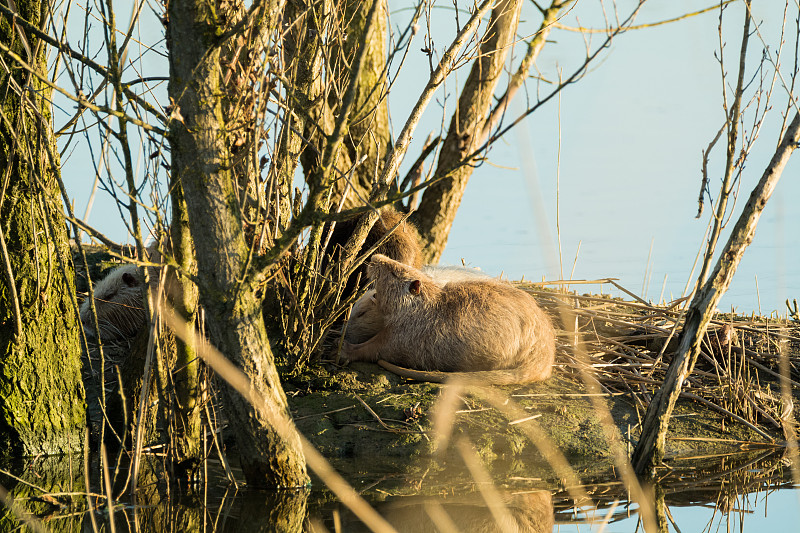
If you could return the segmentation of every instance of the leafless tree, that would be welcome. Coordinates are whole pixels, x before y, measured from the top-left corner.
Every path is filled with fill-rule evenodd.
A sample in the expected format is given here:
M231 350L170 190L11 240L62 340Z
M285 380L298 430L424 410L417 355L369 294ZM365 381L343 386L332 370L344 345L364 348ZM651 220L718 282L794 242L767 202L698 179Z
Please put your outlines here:
M578 5L574 0L555 0L526 7L521 0L453 4L454 38L444 46L430 23L433 1L419 1L406 27L393 29L385 0L276 0L249 4L239 0L171 0L161 5L137 1L123 23L111 0L85 8L69 1L52 11L48 27L19 23L53 52L54 90L61 108L74 107L58 128L64 158L81 142L91 154L95 189L102 189L117 206L136 245L135 263L153 266L154 255L147 251L148 234L153 234L173 287L168 302L187 323L200 325L195 313L202 305L212 342L247 375L252 392L267 402L259 409L231 388L222 388L226 412L238 441L247 479L253 485L299 486L307 479L297 436L273 431L273 416L289 414L275 363L280 359L292 373L304 369L328 329L352 301L342 297L343 283L363 257L357 255L381 205L392 204L407 212L421 193L419 208L410 215L422 233L427 261L438 261L470 175L487 157L493 142L586 74L588 68L632 22L645 0L611 19L597 41L587 41L586 55L561 76L532 76L538 56L561 19ZM164 418L175 429L170 448L175 463L198 458L202 408L198 346L178 339L174 360L159 349L158 327L151 330L152 351L144 351L138 367L142 393L130 403L142 421L150 389L155 387L174 412ZM424 112L457 70L469 70L454 109L444 111L440 122L450 126L424 146L407 176L398 174ZM429 58L428 82L395 136L390 126L387 100L407 56L421 49ZM323 268L323 249L333 223L361 216L341 261ZM99 229L70 214L76 239L85 232L114 251L118 247ZM509 101L524 92L528 103L522 113L512 117ZM2 4L0 14L8 19L19 14ZM135 453L142 447L143 432L134 437ZM532 7L524 26L519 12ZM144 269L146 278L155 277L156 269ZM151 299L148 306L154 312L161 304ZM152 32L158 22L165 30Z
M790 20L789 16L790 2L785 2L784 17L776 47L769 47L761 28L761 23L752 17L750 0L745 0L744 18L735 87L728 82L724 59L722 29L724 6L720 6L720 49L717 56L722 74L723 105L726 121L703 155L703 177L700 196L700 212L705 196L710 188L707 169L709 153L724 132L726 142L726 154L724 171L716 201L702 267L691 303L687 310L677 352L673 356L664 382L651 401L642 426L642 434L632 457L633 465L639 474L650 474L663 457L669 419L684 382L691 373L701 349L703 336L721 298L729 286L746 249L753 240L759 219L791 155L800 141L800 116L796 91L798 52L800 40L800 15L794 14L794 50L786 53L785 32ZM773 155L732 229L729 239L719 254L714 269L710 269L721 232L731 219L732 204L736 199L748 155L759 136L765 118L776 106L780 111L781 121L778 141ZM748 71L746 59L752 40L760 45L762 58L754 72ZM791 395L784 394L785 424L793 426ZM787 53L793 55L790 71L784 75L782 67L783 59ZM788 431L784 428L796 454L797 441L793 429ZM784 383L788 376L784 371Z

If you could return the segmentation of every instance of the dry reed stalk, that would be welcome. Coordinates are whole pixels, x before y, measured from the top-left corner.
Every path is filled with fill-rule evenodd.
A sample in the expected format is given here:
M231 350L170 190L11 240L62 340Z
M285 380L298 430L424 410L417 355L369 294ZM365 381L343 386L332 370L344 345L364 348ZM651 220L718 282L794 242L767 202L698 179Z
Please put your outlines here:
M683 322L683 313L674 309L682 300L656 305L650 303L632 293L609 277L595 282L612 284L635 301L602 296L559 293L540 288L545 284L520 283L520 288L536 296L542 306L556 316L560 305L566 307L570 328L564 328L559 320L555 320L559 342L559 366L577 380L583 370L591 372L605 391L611 394L629 394L638 406L643 408L650 402L650 392L661 385L671 356L670 342L676 342ZM702 357L689 377L693 392L681 396L705 405L746 426L772 443L775 438L760 427L761 420L781 429L779 403L767 387L783 382L795 390L800 389L800 373L796 363L800 361L800 326L774 320L760 321L753 318L718 314L712 321L705 339ZM792 345L795 353L785 357L792 363L786 376L777 371L780 343ZM573 357L573 350L584 351L584 359ZM726 335L732 331L738 339L738 345ZM577 331L582 339L578 344L572 345ZM561 339L569 339L568 344L562 344Z

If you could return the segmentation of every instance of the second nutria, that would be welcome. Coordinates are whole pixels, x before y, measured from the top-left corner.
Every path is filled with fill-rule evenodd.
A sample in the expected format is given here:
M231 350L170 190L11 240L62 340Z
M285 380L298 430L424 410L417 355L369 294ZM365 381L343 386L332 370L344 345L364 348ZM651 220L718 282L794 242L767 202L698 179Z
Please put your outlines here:
M104 343L126 339L130 339L136 336L146 322L146 317L143 301L143 291L144 277L139 267L132 264L125 264L111 270L108 275L95 285L93 293L100 332L100 337ZM91 313L91 304L90 299L86 298L80 308L80 316L83 327L88 336L94 337L96 333Z
M100 335L103 342L129 340L135 337L147 322L144 299L146 295L144 288L144 268L133 264L122 264L112 270L94 286L93 294L100 330ZM91 300L86 297L80 308L81 321L88 336L95 337L96 333L91 314ZM159 242L155 241L146 248L146 259L153 264L161 264L163 260L159 247ZM158 286L160 273L158 266L147 266L151 289L155 290ZM167 279L164 289L166 295L174 288L174 272ZM168 240L164 246L168 253L170 249Z
M455 375L472 382L498 384L518 384L543 380L550 376L555 354L555 332L549 318L530 295L506 283L495 280L455 281L439 286L425 273L376 253L368 266L369 277L375 281L374 301L386 324L375 336L359 344L343 342L343 355L351 361L385 361L393 372L397 365L413 369L402 375L429 381L439 381ZM415 373L414 370L448 372L444 375L433 372Z
M403 219L403 215L391 206L386 205L379 210L379 217L369 232L358 254L363 254L385 236L389 235L375 252L389 257L402 263L416 267L420 267L422 260L422 254L419 235L413 224ZM324 273L330 261L338 262L342 249L355 230L360 217L356 217L343 221L337 222L326 245L325 260L322 267ZM359 286L364 287L367 282L366 267L363 265L350 276L347 282L341 298L345 299L357 291L356 280L360 279Z

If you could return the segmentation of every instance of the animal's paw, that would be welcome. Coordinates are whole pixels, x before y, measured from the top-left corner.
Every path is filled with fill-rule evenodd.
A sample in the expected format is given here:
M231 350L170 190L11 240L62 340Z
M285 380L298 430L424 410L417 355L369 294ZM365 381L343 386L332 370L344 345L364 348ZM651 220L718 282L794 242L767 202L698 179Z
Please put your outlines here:
M353 357L353 347L355 346L346 340L343 340L340 354L346 361L350 361L354 360Z

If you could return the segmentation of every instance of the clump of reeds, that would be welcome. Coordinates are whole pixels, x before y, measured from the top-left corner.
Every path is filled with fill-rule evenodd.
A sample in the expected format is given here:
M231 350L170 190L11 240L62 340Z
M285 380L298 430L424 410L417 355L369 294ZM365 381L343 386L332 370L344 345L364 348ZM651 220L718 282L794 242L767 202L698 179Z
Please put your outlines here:
M587 369L598 381L602 390L608 393L628 393L643 411L662 382L683 326L685 298L661 304L653 304L626 290L609 278L587 283L614 285L632 298L627 300L606 295L586 295L548 290L531 283L520 284L521 288L536 295L542 305L561 318L555 320L559 333L560 361L566 372L577 374ZM688 378L681 396L699 402L758 433L768 442L773 442L786 425L786 418L792 416L791 407L781 402L779 363L781 354L788 359L790 369L789 382L796 395L800 389L800 326L786 319L718 313L712 321L704 338L702 351L693 371ZM585 357L575 357L576 347Z

